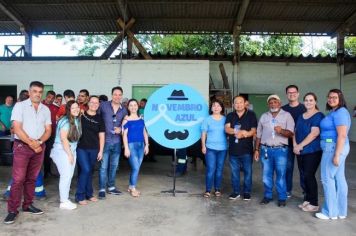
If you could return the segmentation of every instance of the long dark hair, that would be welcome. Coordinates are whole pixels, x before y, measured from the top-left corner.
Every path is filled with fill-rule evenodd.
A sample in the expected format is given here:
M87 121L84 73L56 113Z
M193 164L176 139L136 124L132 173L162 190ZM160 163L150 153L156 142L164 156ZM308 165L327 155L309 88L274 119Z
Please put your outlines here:
M305 94L303 98L303 102L304 101L306 97L310 95L311 96L312 96L317 104L317 98L316 94L312 92L309 92ZM318 107L316 103L315 108L318 110L320 109Z
M72 101L68 101L66 105L66 113L65 117L66 117L69 123L69 128L68 135L67 137L70 142L77 142L81 136L81 124L80 119L77 118L71 115L71 107L75 102L79 107L79 104L74 100L70 100ZM77 125L75 123L76 121L78 124L78 128Z
M337 108L335 110L339 109L339 108L343 107L347 108L346 102L343 94L341 90L339 89L332 89L328 92L328 96L331 94L329 93L334 93L338 94L339 102ZM328 103L327 101L326 106L326 110L331 110L333 109Z

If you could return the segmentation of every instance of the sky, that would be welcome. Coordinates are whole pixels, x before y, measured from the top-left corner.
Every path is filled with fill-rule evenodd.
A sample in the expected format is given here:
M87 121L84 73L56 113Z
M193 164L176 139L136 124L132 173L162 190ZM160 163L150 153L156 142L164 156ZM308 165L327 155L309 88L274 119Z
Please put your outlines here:
M77 51L72 48L73 45L65 44L65 41L63 40L56 39L56 36L49 36L45 35L43 36L33 37L33 45L32 52L33 56L77 56ZM336 39L330 39L330 37L324 37L302 37L304 44L303 54L306 55L311 54L312 50L316 51L323 46L323 42L329 42ZM24 36L0 36L0 57L4 56L4 45L24 45ZM74 43L75 46L79 47L83 44L82 40ZM100 56L103 50L98 50L94 56Z

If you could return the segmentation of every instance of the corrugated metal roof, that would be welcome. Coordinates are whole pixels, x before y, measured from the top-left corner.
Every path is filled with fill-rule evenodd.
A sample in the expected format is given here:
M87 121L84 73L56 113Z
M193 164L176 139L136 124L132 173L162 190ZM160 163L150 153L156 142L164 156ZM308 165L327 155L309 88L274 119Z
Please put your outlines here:
M243 0L126 0L121 0L128 15L135 18L136 22L132 29L134 33L206 33L212 32L231 33ZM263 33L280 34L333 34L350 17L356 13L356 0L250 0L242 27L243 33L259 34ZM34 34L84 34L93 33L97 34L118 32L120 29L115 22L121 16L119 0L70 0L1 0L2 4L19 19L32 28ZM9 16L0 10L0 34L17 34L21 33L19 26L13 22ZM356 34L356 24L347 25L348 34Z

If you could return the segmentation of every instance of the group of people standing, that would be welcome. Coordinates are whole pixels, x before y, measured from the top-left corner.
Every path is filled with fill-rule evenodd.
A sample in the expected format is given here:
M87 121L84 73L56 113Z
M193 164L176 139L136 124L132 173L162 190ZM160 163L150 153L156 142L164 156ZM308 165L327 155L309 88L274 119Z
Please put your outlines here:
M49 99L46 103L47 97L54 97L53 91L48 92L45 100L41 102L44 86L40 81L32 81L29 87L28 98L16 103L11 114L12 127L15 138L13 149L14 153L12 175L13 180L8 201L8 214L4 220L4 224L11 224L15 222L22 199L22 193L24 193L24 198L22 206L22 211L37 215L43 214L42 210L33 205L36 178L39 176L45 154L45 150L49 151L49 156L56 165L59 173L59 182L60 208L72 210L78 206L69 199L70 186L76 165L78 172L77 188L74 200L82 206L99 200L93 195L92 176L94 166L97 161L101 161L99 176L99 198L104 200L107 193L119 196L122 192L115 186L116 173L118 166L123 141L124 154L129 160L131 171L128 190L133 197L139 197L140 193L136 188L139 170L144 156L149 151L148 138L142 117L138 114L139 110L139 102L134 99L128 100L126 108L121 102L124 91L119 86L112 88L112 101L101 101L98 96L90 96L87 90L81 90L76 101L73 90L65 90L63 96L66 103L56 108L50 106L55 99ZM50 167L44 172L50 174ZM51 135L54 140L49 144Z
M202 150L206 158L206 189L203 197L211 197L213 185L215 197L221 196L221 186L225 159L228 151L231 176L232 192L228 198L232 200L242 197L246 201L251 200L252 174L252 165L253 159L261 162L264 194L260 204L265 205L273 201L273 188L276 184L279 208L286 206L286 201L292 194L293 171L296 155L300 178L300 183L304 196L303 202L298 207L306 212L318 212L314 215L320 219L344 219L347 215L347 185L345 177L345 161L350 149L348 135L351 123L350 115L346 107L345 99L339 88L328 91L326 109L329 113L325 116L318 108L316 95L311 92L304 95L304 104L299 103L299 88L295 85L289 85L286 89L286 95L289 103L282 107L280 97L275 94L267 98L268 111L261 116L258 122L255 113L247 108L247 100L242 96L236 96L233 100L234 111L225 116L223 103L218 100L211 101L210 108L211 115L204 120L201 127L202 134L201 138ZM321 179L324 190L324 202L320 210L318 200L318 185L315 175L320 164L321 168ZM244 177L242 192L240 188L240 170L242 170Z
M242 96L236 96L233 100L234 111L224 116L224 104L218 100L213 100L210 105L210 114L201 125L202 152L206 159L206 189L203 197L211 198L213 187L216 198L221 196L224 163L228 152L231 174L232 192L228 198L234 200L241 197L247 201L251 199L252 185L252 167L253 159L261 162L264 193L261 204L265 205L273 201L273 188L276 184L279 207L285 207L287 199L292 193L293 168L296 154L300 177L300 184L304 194L304 200L298 207L307 212L317 212L316 217L323 219L342 219L347 217L347 184L345 178L345 161L349 151L348 133L351 123L350 115L346 108L345 98L339 89L329 90L326 108L329 112L326 116L318 110L316 94L312 93L304 94L304 105L298 102L299 92L297 86L291 85L286 88L286 93L289 103L282 107L280 97L275 94L267 98L268 111L262 115L258 122L254 112L248 109L247 100ZM8 204L8 214L4 221L7 225L15 222L23 193L24 197L22 211L38 215L44 212L33 205L33 201L36 179L39 175L46 150L56 165L60 176L59 182L60 208L72 210L78 206L69 199L70 186L76 165L78 176L75 200L80 205L98 201L93 192L92 179L93 168L97 160L101 162L99 174L99 199L105 199L106 193L120 196L122 192L114 185L122 146L131 168L128 191L134 197L140 197L140 191L136 189L139 171L144 155L149 152L148 136L138 101L130 98L124 106L122 102L123 90L118 86L111 89L112 100L107 101L102 97L90 96L86 89L81 90L76 100L73 90L65 90L63 96L66 104L51 105L55 99L55 93L51 91L47 93L46 99L41 102L44 86L40 81L32 81L28 93L29 98L16 103L11 113L11 118L14 136L12 182ZM318 188L315 174L321 162L321 177L324 190L324 203L319 213ZM240 189L240 170L244 174L243 189ZM51 174L50 169L45 163L45 174Z

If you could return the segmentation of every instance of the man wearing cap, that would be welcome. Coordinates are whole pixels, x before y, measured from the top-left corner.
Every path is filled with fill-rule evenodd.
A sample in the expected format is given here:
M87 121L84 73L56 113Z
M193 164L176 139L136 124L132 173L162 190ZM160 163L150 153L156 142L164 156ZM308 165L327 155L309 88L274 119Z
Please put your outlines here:
M264 197L261 202L262 205L268 204L272 200L274 181L274 172L276 172L276 187L278 194L278 206L283 208L286 204L287 195L286 190L286 173L288 149L288 138L294 136L294 121L291 114L281 109L281 102L279 96L274 94L269 96L267 100L269 111L262 115L259 121L257 129L257 136L254 154L255 161L261 160L263 174L264 192Z
M282 110L289 112L293 118L295 124L299 116L303 114L306 110L305 106L299 102L299 90L297 86L295 85L288 85L285 90L288 101L288 104L282 106ZM293 142L292 138L289 138L289 146L287 164L286 180L287 188L287 196L291 198L293 183L293 174L295 158L295 155L293 151ZM303 171L300 167L299 169L300 179L300 185L303 190L305 193L304 175ZM298 163L300 163L301 159L298 159ZM302 165L298 164L298 168Z

